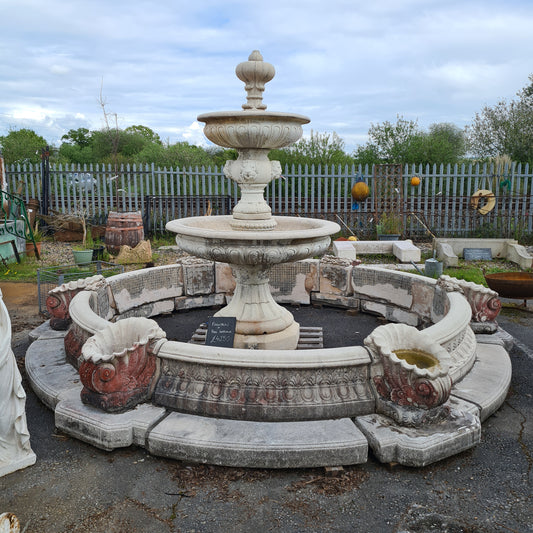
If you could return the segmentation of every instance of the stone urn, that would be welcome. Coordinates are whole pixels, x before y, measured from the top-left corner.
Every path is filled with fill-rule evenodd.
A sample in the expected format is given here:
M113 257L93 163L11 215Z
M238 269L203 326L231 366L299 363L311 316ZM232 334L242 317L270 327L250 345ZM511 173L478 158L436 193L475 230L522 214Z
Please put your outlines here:
M166 339L166 334L154 320L138 317L134 317L119 321L98 332L85 343L82 349L82 361L79 369L80 379L84 386L81 395L82 401L109 412L119 412L129 409L142 402L149 400L159 376L159 361L156 355L161 345Z
M391 418L400 425L417 427L445 418L449 413L449 408L444 405L449 398L452 386L452 380L449 374L451 359L447 351L429 337L415 328L404 324L388 324L377 328L365 339L365 344L372 354L373 362L371 369L371 383L376 395L376 411Z

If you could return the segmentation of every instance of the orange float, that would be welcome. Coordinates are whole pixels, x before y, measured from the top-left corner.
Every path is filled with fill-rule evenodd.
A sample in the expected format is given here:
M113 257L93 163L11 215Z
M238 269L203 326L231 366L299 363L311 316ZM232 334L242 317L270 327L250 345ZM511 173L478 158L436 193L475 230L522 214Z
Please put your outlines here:
M411 185L415 187L419 185L420 185L421 181L420 177L416 176L413 176L411 179Z
M353 199L357 202L363 201L367 199L370 193L369 186L363 181L357 181L353 186L351 190L351 194Z

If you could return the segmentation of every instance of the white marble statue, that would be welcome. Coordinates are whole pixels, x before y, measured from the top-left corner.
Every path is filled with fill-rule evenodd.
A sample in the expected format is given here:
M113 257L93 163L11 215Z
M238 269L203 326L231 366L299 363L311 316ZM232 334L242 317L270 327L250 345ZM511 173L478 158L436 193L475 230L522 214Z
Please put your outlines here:
M15 357L11 348L11 321L0 290L0 477L31 465L35 463L36 457L30 446L30 438L26 422L25 405L26 395L22 385L21 376L17 367Z

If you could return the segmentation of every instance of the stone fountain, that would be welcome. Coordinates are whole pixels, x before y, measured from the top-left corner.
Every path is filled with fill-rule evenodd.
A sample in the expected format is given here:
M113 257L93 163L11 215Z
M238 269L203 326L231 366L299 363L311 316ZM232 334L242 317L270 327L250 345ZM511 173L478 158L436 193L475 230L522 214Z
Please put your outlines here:
M261 98L265 83L274 77L274 69L255 52L236 68L238 77L245 82L248 97L242 111L201 114L207 137L219 145L238 149L238 160L226 163L225 174L240 185L242 195L231 216L206 216L169 221L167 228L176 233L177 244L194 256L175 264L129 272L108 278L97 276L62 285L50 292L46 304L52 319L33 333L36 339L26 354L26 372L36 393L55 413L55 424L60 430L106 450L133 445L146 447L152 454L183 460L233 466L280 468L357 464L367 461L369 447L380 461L421 467L472 447L481 439L481 423L504 402L512 375L507 340L500 337L495 320L501 305L494 290L442 276L437 280L404 272L359 265L339 257L305 258L322 255L339 225L327 221L289 217L273 217L264 197L264 187L281 175L279 162L268 161L268 151L297 141L308 118L294 114L267 112ZM356 329L359 312L381 316L387 324L378 327L359 344L295 350L300 328L289 311L277 304L269 288L269 275L285 268L283 285L290 287L287 303L329 305L349 310ZM234 347L223 347L170 340L152 317L199 307L223 306L217 315L237 318ZM216 272L229 270L235 275L235 290ZM292 299L304 292L307 302Z
M237 76L246 84L247 102L242 105L243 111L214 112L200 115L197 120L205 123L204 133L214 144L238 150L238 160L226 162L224 170L226 176L240 185L241 197L230 216L196 217L174 220L167 224L167 229L177 234L176 241L180 248L198 257L231 264L236 278L236 289L230 304L218 312L215 316L237 317L234 348L263 349L296 349L299 336L299 327L290 312L275 302L269 290L269 271L273 265L324 254L330 243L330 236L340 230L339 225L329 221L295 217L273 217L269 206L264 198L264 189L273 180L282 178L280 162L268 160L268 151L292 144L302 136L302 125L310 121L306 116L277 112L267 112L262 96L266 83L274 78L274 67L264 61L259 51L254 51L246 62L240 63L236 69Z

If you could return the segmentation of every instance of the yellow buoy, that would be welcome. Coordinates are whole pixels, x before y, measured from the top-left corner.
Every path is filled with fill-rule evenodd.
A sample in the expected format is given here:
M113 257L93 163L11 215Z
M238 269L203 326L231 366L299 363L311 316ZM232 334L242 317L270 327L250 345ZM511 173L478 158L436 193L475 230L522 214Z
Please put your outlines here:
M416 186L420 185L421 181L420 177L416 176L413 176L411 179L411 185L416 187Z
M353 198L356 202L360 202L365 200L369 196L370 192L368 185L363 181L357 181L353 186L351 190L351 194Z
M356 236L349 236L348 239L348 241L356 241L358 240Z

